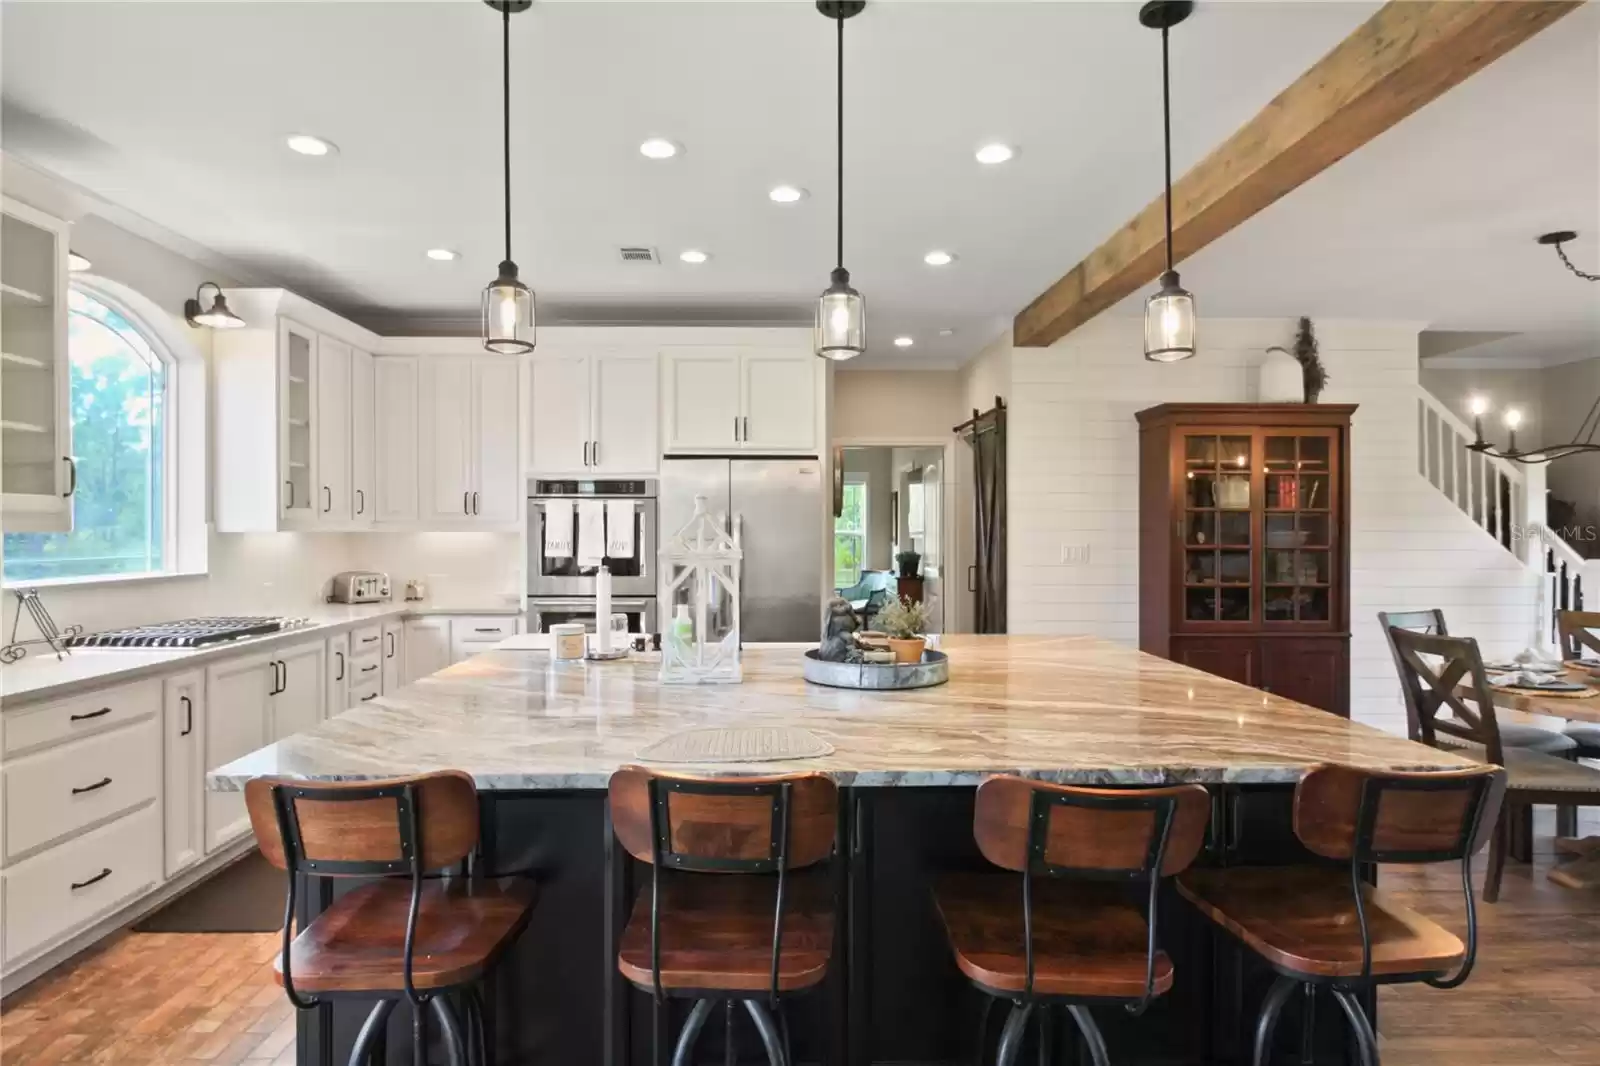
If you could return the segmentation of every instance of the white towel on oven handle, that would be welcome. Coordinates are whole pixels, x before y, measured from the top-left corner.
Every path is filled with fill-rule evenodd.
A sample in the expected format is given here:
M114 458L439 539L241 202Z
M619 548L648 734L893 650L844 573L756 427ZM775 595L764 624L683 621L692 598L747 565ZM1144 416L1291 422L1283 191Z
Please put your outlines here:
M585 500L577 501L577 536L576 557L579 568L598 567L603 561L606 549L604 500Z
M633 559L635 552L635 519L637 512L637 502L627 499L606 500L606 556L613 559Z
M543 552L546 558L559 559L571 557L573 553L572 531L573 527L573 508L571 500L548 500L543 503L544 524L543 537Z

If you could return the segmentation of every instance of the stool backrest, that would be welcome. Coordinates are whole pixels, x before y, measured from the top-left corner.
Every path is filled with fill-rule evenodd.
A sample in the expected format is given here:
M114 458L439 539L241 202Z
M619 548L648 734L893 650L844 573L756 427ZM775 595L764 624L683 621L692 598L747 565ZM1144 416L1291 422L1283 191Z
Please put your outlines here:
M1362 882L1364 868L1372 864L1460 862L1468 927L1467 952L1460 969L1453 978L1426 977L1428 984L1449 989L1463 983L1475 962L1477 922L1470 876L1470 858L1485 845L1497 822L1507 782L1506 771L1499 766L1475 766L1456 770L1414 773L1371 770L1330 764L1310 770L1296 788L1293 820L1296 835L1311 851L1326 858L1347 861L1362 945L1362 980L1371 974L1371 941Z
M1580 657L1584 648L1600 655L1600 636L1594 631L1600 628L1600 612L1566 610L1557 612L1557 627L1559 644L1563 658L1575 659Z
M1404 670L1399 653L1391 634L1394 629L1444 636L1448 634L1442 609L1429 609L1403 612L1379 612L1378 617L1386 638L1398 674L1403 676ZM1407 710L1408 732L1410 739L1417 741L1423 740L1419 715L1408 687L1402 684L1402 695Z
M1199 785L1114 790L1054 785L1013 776L994 776L980 783L975 796L974 837L983 855L995 865L1021 873L1025 956L1024 996L1032 996L1035 968L1033 906L1033 877L1040 876L1120 881L1146 886L1147 969L1144 994L1129 1010L1140 1014L1154 997L1159 889L1163 878L1180 873L1193 862L1202 844L1211 810L1210 795Z
M1419 633L1391 626L1388 631L1409 713L1415 715L1417 740L1436 747L1439 732L1484 746L1487 763L1503 766L1504 756L1493 697L1476 639ZM1468 685L1476 708L1469 707L1455 690L1464 680ZM1440 660L1436 669L1422 658L1430 655ZM1438 712L1448 706L1454 717L1441 718Z
M458 771L441 771L417 776L360 782L309 782L292 778L262 777L246 782L245 803L260 852L270 864L288 872L280 965L283 987L292 1004L301 1010L317 1004L316 998L303 998L294 990L291 949L299 875L326 877L372 877L409 875L411 893L404 938L403 989L414 1005L422 1002L413 984L414 945L424 873L449 867L466 858L477 847L479 830L478 796L471 776Z

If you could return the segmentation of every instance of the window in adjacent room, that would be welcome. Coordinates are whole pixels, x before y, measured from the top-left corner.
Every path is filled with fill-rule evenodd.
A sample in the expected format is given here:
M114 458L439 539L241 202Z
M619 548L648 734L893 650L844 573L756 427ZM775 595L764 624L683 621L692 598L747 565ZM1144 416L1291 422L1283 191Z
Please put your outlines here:
M169 359L124 315L88 293L74 288L69 299L68 352L72 441L77 480L71 533L11 533L4 536L4 579L9 584L56 579L160 573L175 569L173 539L172 412L173 368Z
M835 589L844 589L857 584L861 578L865 549L867 510L867 487L864 482L847 479L843 487L842 513L835 519L834 547L835 567Z

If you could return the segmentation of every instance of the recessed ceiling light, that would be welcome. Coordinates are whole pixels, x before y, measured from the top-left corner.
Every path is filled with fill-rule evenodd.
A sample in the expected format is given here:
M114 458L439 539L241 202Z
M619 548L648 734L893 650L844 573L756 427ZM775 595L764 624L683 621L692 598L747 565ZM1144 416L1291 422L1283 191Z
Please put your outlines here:
M927 253L924 257L924 262L929 265L934 266L943 266L948 265L954 261L956 257L953 253L941 250L935 250Z
M315 136L304 134L295 134L287 137L286 142L289 148L297 153L304 155L318 157L337 153L337 146L330 142Z
M902 335L894 338L893 343L896 347L905 348L911 347L914 343L914 338Z
M779 185L770 190L769 197L773 202L782 203L793 203L803 199L808 195L805 189L789 185Z
M994 165L1004 163L1012 159L1015 153L1013 148L1003 143L992 143L981 146L974 155L978 162L988 165Z
M433 248L426 251L427 257L433 260L444 262L453 261L458 258L458 253L452 250L444 248Z
M938 331L938 335L942 337L949 337L954 335L955 330L951 328L943 328Z
M709 254L701 250L695 249L689 249L680 253L679 259L685 263L694 264L700 264L705 262L710 258Z
M672 141L662 138L650 138L641 143L639 150L641 154L650 159L660 160L672 158L679 153L680 147Z

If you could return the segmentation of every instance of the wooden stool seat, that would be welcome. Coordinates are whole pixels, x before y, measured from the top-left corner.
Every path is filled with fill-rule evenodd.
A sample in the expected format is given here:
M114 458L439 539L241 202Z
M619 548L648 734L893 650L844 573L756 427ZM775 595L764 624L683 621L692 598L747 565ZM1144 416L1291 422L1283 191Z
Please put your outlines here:
M662 988L755 993L770 988L776 877L663 872L660 883L660 967ZM786 888L778 973L778 991L795 991L817 985L826 974L833 943L834 918L828 878L809 873L792 875ZM650 892L640 892L621 940L618 963L622 975L641 989L651 989Z
M1148 928L1142 907L1118 886L1103 883L1040 879L1033 887L1034 993L1079 998L1138 998L1144 995L1147 972ZM938 880L933 894L959 968L971 981L994 993L1021 993L1026 986L1023 913L1018 904L1018 880L1013 874L953 874ZM1172 987L1173 967L1164 951L1156 952L1152 992L1162 995Z
M1191 870L1178 878L1178 891L1213 921L1236 936L1280 971L1316 978L1359 977L1362 966L1362 941L1348 869L1315 867ZM1456 935L1372 886L1362 886L1371 940L1371 973L1375 976L1448 972L1462 963L1467 949Z
M392 991L403 986L405 934L412 890L409 880L393 879L367 884L339 898L293 940L290 957L294 987L306 993ZM526 925L537 896L536 886L526 879L506 878L478 883L430 881L423 886L414 940L412 978L414 987L424 990L453 987L476 981ZM282 984L282 956L273 964L277 981Z

